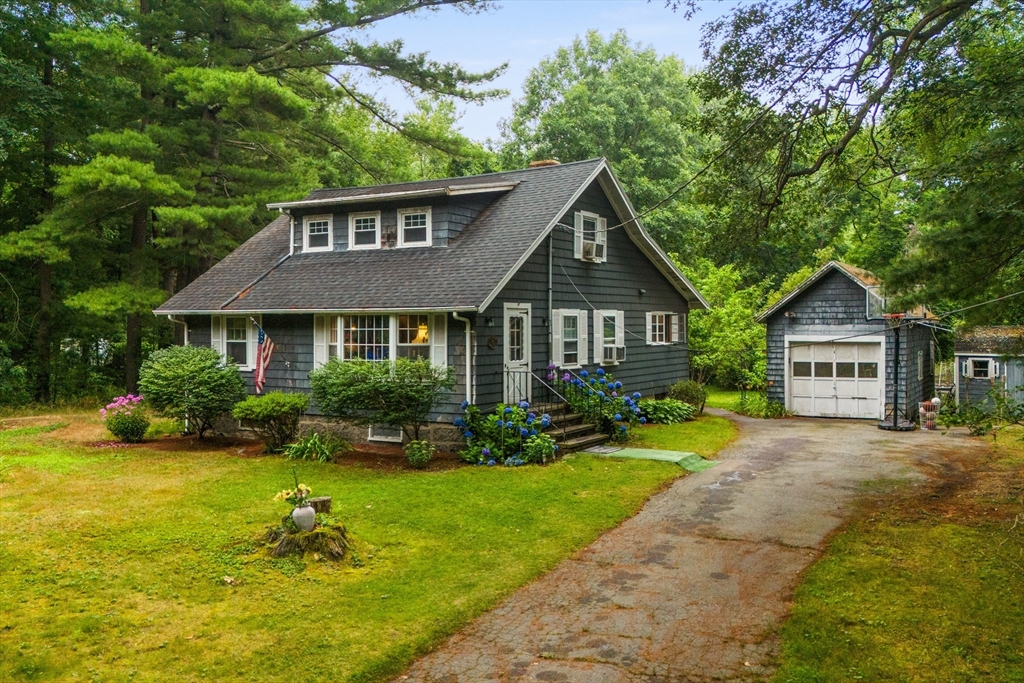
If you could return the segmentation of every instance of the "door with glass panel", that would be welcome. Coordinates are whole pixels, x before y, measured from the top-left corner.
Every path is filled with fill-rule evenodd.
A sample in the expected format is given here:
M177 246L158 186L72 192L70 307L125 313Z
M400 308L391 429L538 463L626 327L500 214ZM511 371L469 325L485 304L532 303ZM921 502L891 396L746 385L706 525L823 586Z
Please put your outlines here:
M505 334L504 355L504 394L506 403L514 403L531 400L531 380L530 369L531 359L530 336L530 308L528 304L524 305L505 304L504 309Z

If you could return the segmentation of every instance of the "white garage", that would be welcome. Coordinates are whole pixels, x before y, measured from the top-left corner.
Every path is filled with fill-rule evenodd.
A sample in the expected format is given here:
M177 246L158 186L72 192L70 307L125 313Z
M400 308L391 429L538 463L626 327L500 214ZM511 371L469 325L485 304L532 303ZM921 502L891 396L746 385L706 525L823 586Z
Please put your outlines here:
M786 337L786 363L787 409L796 415L807 416L878 419L884 416L884 337L862 337L847 341L835 341L810 338Z

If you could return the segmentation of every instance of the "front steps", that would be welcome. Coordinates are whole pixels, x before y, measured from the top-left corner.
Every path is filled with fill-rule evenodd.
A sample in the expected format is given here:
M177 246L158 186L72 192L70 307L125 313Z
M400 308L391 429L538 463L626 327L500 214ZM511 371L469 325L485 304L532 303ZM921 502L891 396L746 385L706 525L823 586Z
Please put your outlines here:
M551 426L544 431L554 439L559 448L559 454L564 455L582 450L605 443L610 438L605 434L600 432L596 425L584 423L584 416L577 413L570 413L567 404L543 404L530 407L532 411L539 414L546 413L551 417Z

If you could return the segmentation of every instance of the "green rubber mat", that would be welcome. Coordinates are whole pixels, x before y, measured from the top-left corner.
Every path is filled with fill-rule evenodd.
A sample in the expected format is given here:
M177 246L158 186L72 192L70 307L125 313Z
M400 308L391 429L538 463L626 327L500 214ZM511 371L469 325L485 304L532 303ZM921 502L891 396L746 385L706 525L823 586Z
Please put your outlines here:
M699 472L710 468L718 464L718 461L706 460L695 453L689 452L631 448L625 448L611 452L598 452L586 451L592 454L607 457L615 457L672 462L691 472Z

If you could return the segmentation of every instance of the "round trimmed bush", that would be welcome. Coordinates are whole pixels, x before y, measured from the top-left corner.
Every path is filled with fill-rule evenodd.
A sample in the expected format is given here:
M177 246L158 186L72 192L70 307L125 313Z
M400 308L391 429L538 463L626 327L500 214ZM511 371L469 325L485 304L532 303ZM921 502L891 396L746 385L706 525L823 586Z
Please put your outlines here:
M264 442L265 453L279 453L297 434L299 421L309 406L309 397L304 394L292 394L275 391L261 396L250 396L235 405L232 416L241 421L243 425L254 430Z

